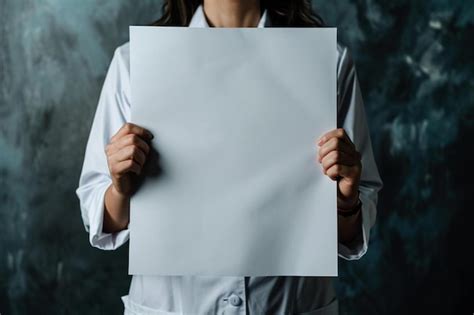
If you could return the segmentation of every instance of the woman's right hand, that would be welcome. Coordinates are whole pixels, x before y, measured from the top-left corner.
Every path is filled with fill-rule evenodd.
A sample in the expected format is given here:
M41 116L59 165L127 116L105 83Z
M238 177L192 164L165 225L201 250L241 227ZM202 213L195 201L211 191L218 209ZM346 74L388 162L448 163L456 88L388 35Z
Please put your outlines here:
M114 190L123 196L130 196L134 190L132 178L133 174L139 175L145 163L150 147L148 143L153 137L150 131L134 124L130 123L125 123L115 135L111 138L110 142L105 149L109 169L113 184Z

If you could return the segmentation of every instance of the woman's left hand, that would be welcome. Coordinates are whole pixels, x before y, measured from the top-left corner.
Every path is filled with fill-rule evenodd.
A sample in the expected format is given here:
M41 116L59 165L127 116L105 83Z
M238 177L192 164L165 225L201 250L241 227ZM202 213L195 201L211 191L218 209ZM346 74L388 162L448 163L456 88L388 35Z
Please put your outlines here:
M347 135L343 128L339 128L330 131L321 136L317 141L317 145L319 146L318 161L322 165L323 173L332 179L338 181L338 209L351 209L357 204L359 196L359 185L362 167L360 153L356 150L355 146Z

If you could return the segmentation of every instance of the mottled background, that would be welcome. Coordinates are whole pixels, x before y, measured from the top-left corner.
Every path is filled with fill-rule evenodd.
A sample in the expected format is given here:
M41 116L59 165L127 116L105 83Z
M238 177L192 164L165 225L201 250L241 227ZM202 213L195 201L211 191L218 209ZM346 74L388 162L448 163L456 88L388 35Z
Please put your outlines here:
M338 283L343 314L472 314L474 310L473 264L474 202L472 160L474 97L474 1L357 0L317 1L313 3L328 23L339 27L340 40L352 49L365 99L376 158L385 185L380 198L378 219L367 255L357 262L340 261L341 274ZM128 24L147 24L160 15L161 1L25 0L0 0L0 313L5 314L116 314L122 311L120 296L126 294L130 279L127 275L127 246L115 252L106 252L91 248L83 226L75 193L87 136L103 80L114 49L128 39Z

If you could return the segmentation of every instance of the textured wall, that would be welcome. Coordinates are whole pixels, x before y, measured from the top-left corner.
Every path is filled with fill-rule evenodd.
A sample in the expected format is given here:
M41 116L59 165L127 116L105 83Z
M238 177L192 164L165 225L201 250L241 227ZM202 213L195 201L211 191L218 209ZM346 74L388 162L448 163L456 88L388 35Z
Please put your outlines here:
M474 47L472 39L474 34L474 1L464 1L362 0L356 1L340 0L336 2L318 1L317 5L330 24L340 27L341 39L351 47L355 58L368 111L370 127L377 161L385 186L381 194L377 225L374 231L368 253L361 261L353 263L340 262L343 272L339 282L339 290L345 298L342 302L345 314L472 314L474 310L473 236L472 229L474 219L473 198L472 141L474 134Z
M343 314L396 314L400 313L447 314L471 314L474 309L472 258L473 194L473 170L469 168L474 122L474 51L472 41L474 30L474 9L472 1L349 0L319 1L314 3L329 24L339 26L340 39L352 49L365 98L375 153L385 185L381 195L378 219L367 255L358 262L339 262L342 273L338 283ZM0 310L1 314L60 313L83 314L120 313L122 308L119 297L127 292L129 281L127 274L127 247L111 253L92 249L84 231L74 190L77 184L86 140L103 79L114 48L128 39L128 24L147 23L159 15L160 1L143 1L43 0L0 0L0 231Z
M77 186L86 140L102 83L114 48L128 39L128 24L147 23L159 14L161 1L139 1L47 0L0 0L0 83L0 223L0 313L5 314L63 314L118 314L122 309L120 297L127 292L129 281L127 274L127 247L115 252L104 252L91 248L81 220L78 202L74 192Z

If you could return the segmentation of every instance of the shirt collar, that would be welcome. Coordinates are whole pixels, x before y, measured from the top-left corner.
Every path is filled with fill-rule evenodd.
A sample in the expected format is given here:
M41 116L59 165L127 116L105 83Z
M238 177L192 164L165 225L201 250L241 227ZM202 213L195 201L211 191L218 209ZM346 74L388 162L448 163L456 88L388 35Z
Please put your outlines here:
M194 13L190 22L189 27L200 28L208 28L209 26L206 19L202 5L199 5L199 6ZM269 20L267 17L267 10L265 9L258 24L257 28L262 28L269 25Z

